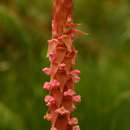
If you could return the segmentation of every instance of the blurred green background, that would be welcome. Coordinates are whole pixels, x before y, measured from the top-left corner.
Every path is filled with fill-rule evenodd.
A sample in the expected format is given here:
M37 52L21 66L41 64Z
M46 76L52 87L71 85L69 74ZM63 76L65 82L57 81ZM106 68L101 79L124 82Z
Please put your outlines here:
M74 0L75 5L74 12L74 18L76 23L81 23L80 29L89 33L89 35L77 38L74 43L79 52L78 55L77 66L81 71L81 80L77 87L77 92L82 95L82 103L78 105L77 110L74 114L79 118L79 123L81 127L81 130L130 130L130 0ZM46 58L47 46L47 40L51 38L51 17L52 5L51 0L0 0L0 130L49 130L50 124L42 119L47 109L43 102L43 98L47 93L42 90L42 83L50 79L46 75L42 74L41 69L44 67L49 65L48 59Z

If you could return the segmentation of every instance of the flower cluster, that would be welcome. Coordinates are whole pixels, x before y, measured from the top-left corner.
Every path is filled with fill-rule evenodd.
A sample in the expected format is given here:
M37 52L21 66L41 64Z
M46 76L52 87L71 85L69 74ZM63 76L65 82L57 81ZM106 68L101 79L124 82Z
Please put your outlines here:
M80 95L77 95L75 91L75 83L78 83L80 79L80 71L76 69L73 69L74 66L76 62L77 51L74 47L73 42L74 36L77 34L84 34L83 32L76 30L77 24L74 24L72 20L72 0L54 0L53 12L52 29L52 39L48 41L48 51L47 56L49 59L50 63L50 67L48 69L47 67L42 70L45 74L50 76L50 82L45 82L42 88L49 92L49 95L45 96L44 100L46 104L48 107L48 111L44 117L44 119L45 119L51 122L52 124L51 130L80 130L78 123L78 119L77 118L72 116L72 112L75 110L77 102L78 103L80 103L81 99Z

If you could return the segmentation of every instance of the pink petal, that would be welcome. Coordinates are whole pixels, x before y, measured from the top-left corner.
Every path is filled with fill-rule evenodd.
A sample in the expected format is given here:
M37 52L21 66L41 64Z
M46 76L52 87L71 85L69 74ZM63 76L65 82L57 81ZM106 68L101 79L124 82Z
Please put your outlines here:
M50 106L56 103L54 98L53 97L48 95L49 96L45 96L44 100L47 106Z
M64 96L71 96L75 95L75 91L71 89L68 89L68 90L64 92Z
M76 104L77 103L81 102L81 96L79 95L75 96L73 96L73 100Z
M79 125L73 126L73 129L71 130L80 130L80 129Z
M80 77L76 76L74 77L72 77L72 79L74 83L78 83L80 81Z
M43 86L44 89L49 91L50 89L51 91L51 86L49 82L45 82Z
M72 117L69 121L69 123L68 121L69 125L77 125L78 123L78 119L76 117Z
M71 113L67 110L62 106L62 107L57 109L56 112L57 113L61 115L67 114Z
M62 71L65 71L66 67L66 64L64 63L60 64L59 63L58 69Z
M46 74L49 75L51 74L51 69L46 67L41 70Z
M55 89L60 86L60 82L57 80L52 80L50 84L51 84L53 90L54 89Z
M69 73L72 75L80 75L80 70L74 69L76 70L73 70Z

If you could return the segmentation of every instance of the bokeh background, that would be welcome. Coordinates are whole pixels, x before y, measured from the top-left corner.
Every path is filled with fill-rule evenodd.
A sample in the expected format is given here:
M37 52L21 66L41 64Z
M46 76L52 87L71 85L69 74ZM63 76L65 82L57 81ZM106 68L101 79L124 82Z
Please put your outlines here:
M76 38L74 43L79 52L78 55L77 68L81 70L81 80L76 88L78 93L82 94L82 103L78 105L77 110L74 114L79 118L79 123L81 127L81 130L130 130L130 0L74 0L74 18L76 23L81 23L80 29L89 33L89 35ZM0 130L49 130L50 124L42 119L47 109L43 102L43 98L47 93L41 89L44 81L49 80L49 77L41 73L42 68L49 65L48 59L46 58L47 46L47 40L51 38L51 22L52 0L0 0Z

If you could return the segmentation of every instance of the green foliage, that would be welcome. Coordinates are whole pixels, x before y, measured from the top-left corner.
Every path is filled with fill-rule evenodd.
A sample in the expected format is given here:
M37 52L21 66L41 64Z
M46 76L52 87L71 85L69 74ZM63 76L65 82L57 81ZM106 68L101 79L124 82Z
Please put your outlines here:
M76 87L78 92L82 95L82 102L78 107L75 113L78 117L80 121L81 130L130 130L130 81L130 30L130 21L129 10L130 4L128 0L119 0L121 1L113 0L75 0L75 11L74 15L75 21L81 23L80 29L89 33L89 35L78 38L75 41L75 47L79 50L78 57L78 67L81 71L81 81ZM49 62L46 58L47 45L47 41L51 36L51 1L36 0L32 0L31 3L27 0L4 0L0 2L0 76L0 130L26 130L49 129L49 123L43 120L43 115L47 109L43 103L43 97L47 93L41 89L44 81L49 80L48 77L42 74L41 70L44 66L48 66Z

